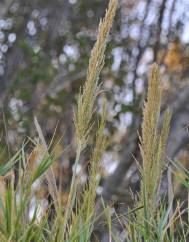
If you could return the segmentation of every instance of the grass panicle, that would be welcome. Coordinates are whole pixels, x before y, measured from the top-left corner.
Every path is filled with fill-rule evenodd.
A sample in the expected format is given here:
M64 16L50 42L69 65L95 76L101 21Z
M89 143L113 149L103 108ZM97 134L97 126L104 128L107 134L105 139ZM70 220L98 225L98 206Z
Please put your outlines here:
M106 46L106 42L115 14L117 7L117 0L110 0L109 5L104 18L100 23L99 26L98 34L96 42L91 52L91 56L90 56L88 68L86 81L79 95L77 109L74 116L74 121L76 133L77 145L82 147L82 149L85 147L89 136L92 125L92 117L95 110L95 102L100 90L100 86L101 86L98 82L100 73L104 65L105 52Z
M158 65L154 64L151 71L148 84L147 100L145 103L143 112L142 135L140 138L141 143L140 146L143 164L142 173L143 178L143 182L141 191L145 193L143 197L145 196L147 204L146 203L147 208L153 210L154 204L154 199L156 199L157 192L159 185L164 164L164 157L165 149L169 131L170 119L171 116L169 111L165 112L162 128L160 132L158 124L160 113L162 92L160 80L160 75Z

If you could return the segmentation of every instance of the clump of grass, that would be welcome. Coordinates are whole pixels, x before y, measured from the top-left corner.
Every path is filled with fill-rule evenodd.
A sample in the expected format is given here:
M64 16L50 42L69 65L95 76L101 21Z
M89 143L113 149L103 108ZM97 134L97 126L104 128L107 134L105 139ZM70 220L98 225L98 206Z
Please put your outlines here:
M13 171L8 186L4 186L4 180L0 180L3 186L0 192L0 241L18 241L22 242L37 241L56 241L60 242L69 241L77 241L88 242L90 239L95 218L94 209L96 195L96 191L99 181L96 177L100 170L100 161L106 145L106 138L104 134L104 130L106 118L106 102L104 102L102 117L96 132L96 136L90 162L89 179L83 191L83 195L79 200L76 195L77 185L76 172L74 171L71 183L67 206L63 207L60 201L58 191L53 173L50 167L55 158L53 153L49 153L49 148L46 143L39 125L36 118L35 123L39 138L37 143L32 140L33 150L27 158L24 147L8 162L0 167L0 175L4 175L9 169L10 171L16 162L18 165L18 180L16 184ZM97 40L92 50L88 68L86 81L79 94L77 109L74 115L74 120L76 135L76 154L75 167L78 165L82 151L85 149L93 126L93 117L97 111L96 103L97 97L101 91L101 84L99 84L99 76L104 64L106 42L115 14L117 6L117 0L110 0L104 19L100 22ZM40 213L41 208L40 201L35 201L33 214L29 216L31 208L30 207L34 195L33 190L39 180L43 181L46 180L48 185L48 191L52 198L52 204L55 208L53 219L49 220L49 216L51 211L51 207L47 207Z
M40 163L35 163L32 170L29 170L31 160L27 156L24 150L26 144L22 146L22 147L11 160L4 164L0 169L0 173L4 173L5 171L9 171L8 175L2 177L1 182L1 187L3 184L4 188L0 195L0 209L1 213L0 220L0 241L4 242L11 241L24 241L28 242L32 240L37 241L43 241L43 228L45 227L40 226L40 223L47 219L47 216L42 219L41 222L38 222L38 210L40 207L36 203L35 211L32 216L32 218L29 218L29 209L32 197L33 196L32 191L33 184L39 179L42 179L43 175L48 169L53 162L53 158L50 154L45 156L44 157L44 152L38 156L42 157L40 159ZM11 169L16 162L18 165L18 180L16 183L14 173L12 169ZM38 146L36 143L34 146L34 151ZM37 162L36 158L33 162Z
M97 175L101 172L101 158L106 147L107 140L104 132L106 121L106 100L104 100L102 114L97 129L90 161L89 176L80 196L77 197L77 191L78 181L75 170L73 173L67 205L63 207L60 201L58 190L51 166L55 160L54 153L50 153L37 120L35 118L35 124L38 134L38 142L30 139L33 149L28 157L25 149L26 144L7 162L0 166L0 241L5 242L27 242L36 241L43 242L47 241L68 242L77 241L86 242L90 241L91 237L97 217L95 213L96 187L97 189L99 182ZM169 111L166 111L163 120L161 130L159 127L162 91L161 87L159 70L158 66L154 64L151 71L148 88L147 99L144 106L143 113L142 134L140 138L140 148L142 157L141 178L142 182L138 201L134 209L126 214L126 239L133 242L144 241L174 241L175 235L173 224L179 219L182 229L181 234L177 235L178 241L187 241L187 237L189 233L188 219L186 225L182 219L182 212L179 204L173 212L172 201L167 204L162 199L158 200L158 196L162 175L165 165L165 151L169 130L171 116ZM85 83L79 94L77 109L74 115L74 121L76 136L76 151L75 168L80 160L81 154L87 145L93 128L93 118L96 112L96 101L99 94L102 90L99 81L99 76L104 64L104 56L106 45L106 40L110 30L117 6L117 0L110 0L104 19L100 22L97 40L92 50L87 73L87 78ZM35 196L33 191L38 181L42 181L46 180L48 185L48 191L52 198L52 203L41 211L40 199L36 200L33 213L30 214L32 200ZM182 175L182 182L188 189L189 171L178 162L171 161ZM109 230L109 242L112 237L117 241L121 241L112 232L112 224L111 217L105 209L104 214L107 219L106 224ZM17 164L18 179L16 180L13 170L14 164ZM50 216L52 205L55 207L52 219Z

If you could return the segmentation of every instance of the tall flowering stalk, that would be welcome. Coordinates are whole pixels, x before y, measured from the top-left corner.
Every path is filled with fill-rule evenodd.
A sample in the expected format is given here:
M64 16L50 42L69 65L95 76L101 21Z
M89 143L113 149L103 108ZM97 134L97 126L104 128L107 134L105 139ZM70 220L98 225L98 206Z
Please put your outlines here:
M140 138L140 147L143 163L142 175L143 175L142 191L143 195L142 197L145 197L146 205L149 211L153 211L155 207L155 201L157 197L157 192L161 177L164 164L164 153L169 131L170 119L171 116L169 111L165 112L163 123L161 132L158 127L158 122L160 115L160 111L162 94L162 90L160 82L160 75L158 66L155 63L152 68L151 73L149 78L148 87L147 100L145 104L143 112L142 135Z
M99 76L102 69L104 65L106 42L116 11L118 2L117 0L110 0L105 16L100 22L99 27L97 39L95 44L91 52L91 56L90 56L88 68L86 81L84 85L79 94L77 108L74 114L74 122L76 133L76 154L75 167L77 167L80 159L81 153L87 145L89 136L93 125L92 117L96 110L95 103L98 95L101 90L101 84L99 84ZM76 190L77 186L76 181L76 173L74 170L73 174L68 201L68 206L65 211L64 221L63 226L63 235L65 232L65 228L66 228L71 215L72 211L76 198Z

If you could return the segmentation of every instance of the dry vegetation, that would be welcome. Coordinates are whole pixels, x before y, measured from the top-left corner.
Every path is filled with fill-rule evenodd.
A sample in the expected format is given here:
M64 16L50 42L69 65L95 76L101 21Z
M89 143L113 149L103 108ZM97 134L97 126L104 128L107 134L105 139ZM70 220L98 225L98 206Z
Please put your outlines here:
M0 241L24 242L35 241L65 241L69 242L74 241L86 242L91 241L95 223L99 215L95 213L96 192L99 182L96 175L101 173L101 158L106 146L106 138L104 134L104 130L106 122L106 100L104 99L102 115L98 125L94 125L93 117L97 111L96 106L97 97L102 93L102 85L98 82L100 73L103 67L104 61L104 54L106 46L106 40L110 30L117 7L117 0L110 0L109 6L104 19L100 22L97 40L91 53L86 81L79 94L77 110L75 112L74 118L77 153L75 163L76 167L80 161L81 155L87 145L92 129L96 134L95 139L93 142L94 146L90 160L91 165L89 172L89 176L81 196L77 195L78 179L74 170L67 205L63 206L59 195L59 191L57 186L51 169L51 165L56 159L53 152L49 152L50 148L45 142L42 132L36 119L35 124L39 137L37 142L33 140L29 139L15 155L15 156L0 167L1 182L0 191ZM188 208L182 211L179 202L176 207L173 207L173 199L158 196L163 172L167 167L165 151L169 131L170 115L169 111L165 112L164 118L161 129L159 129L159 121L161 105L161 98L162 94L159 70L157 65L153 65L149 79L147 99L143 111L142 133L140 139L140 146L143 164L140 166L141 182L141 191L138 195L138 199L134 205L135 209L122 216L122 220L118 215L117 218L124 228L125 232L126 241L187 241L188 231L189 228L187 219L183 220L182 213L188 214ZM43 206L42 211L40 202L36 201L33 213L29 216L32 201L36 184L41 182L46 179L48 186L48 191L52 198L50 206ZM119 235L114 234L111 230L111 216L107 215L108 211L104 204L104 212L107 216L106 223L110 231L109 241L120 241ZM179 174L183 174L183 184L188 187L189 172L181 166L179 162L171 162L179 170ZM25 146L29 142L33 145L33 149L28 156ZM14 172L15 163L18 175L18 179L16 179Z

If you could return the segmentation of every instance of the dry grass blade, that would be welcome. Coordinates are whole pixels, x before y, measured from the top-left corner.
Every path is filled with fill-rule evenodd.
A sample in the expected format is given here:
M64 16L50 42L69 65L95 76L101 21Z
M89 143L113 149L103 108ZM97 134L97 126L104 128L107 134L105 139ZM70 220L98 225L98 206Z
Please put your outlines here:
M6 185L4 181L4 177L2 176L0 176L0 199L3 206L5 205L5 199L6 189ZM0 220L2 216L2 213L1 215L2 211L0 211Z
M56 184L56 181L54 176L53 171L51 167L49 167L49 168L45 174L45 177L48 183L48 186L49 192L53 199L55 203L55 205L58 200L58 192ZM36 127L40 140L41 146L43 146L43 150L45 150L45 154L43 154L43 156L48 155L48 148L40 126L38 122L36 116L34 119L34 123Z

